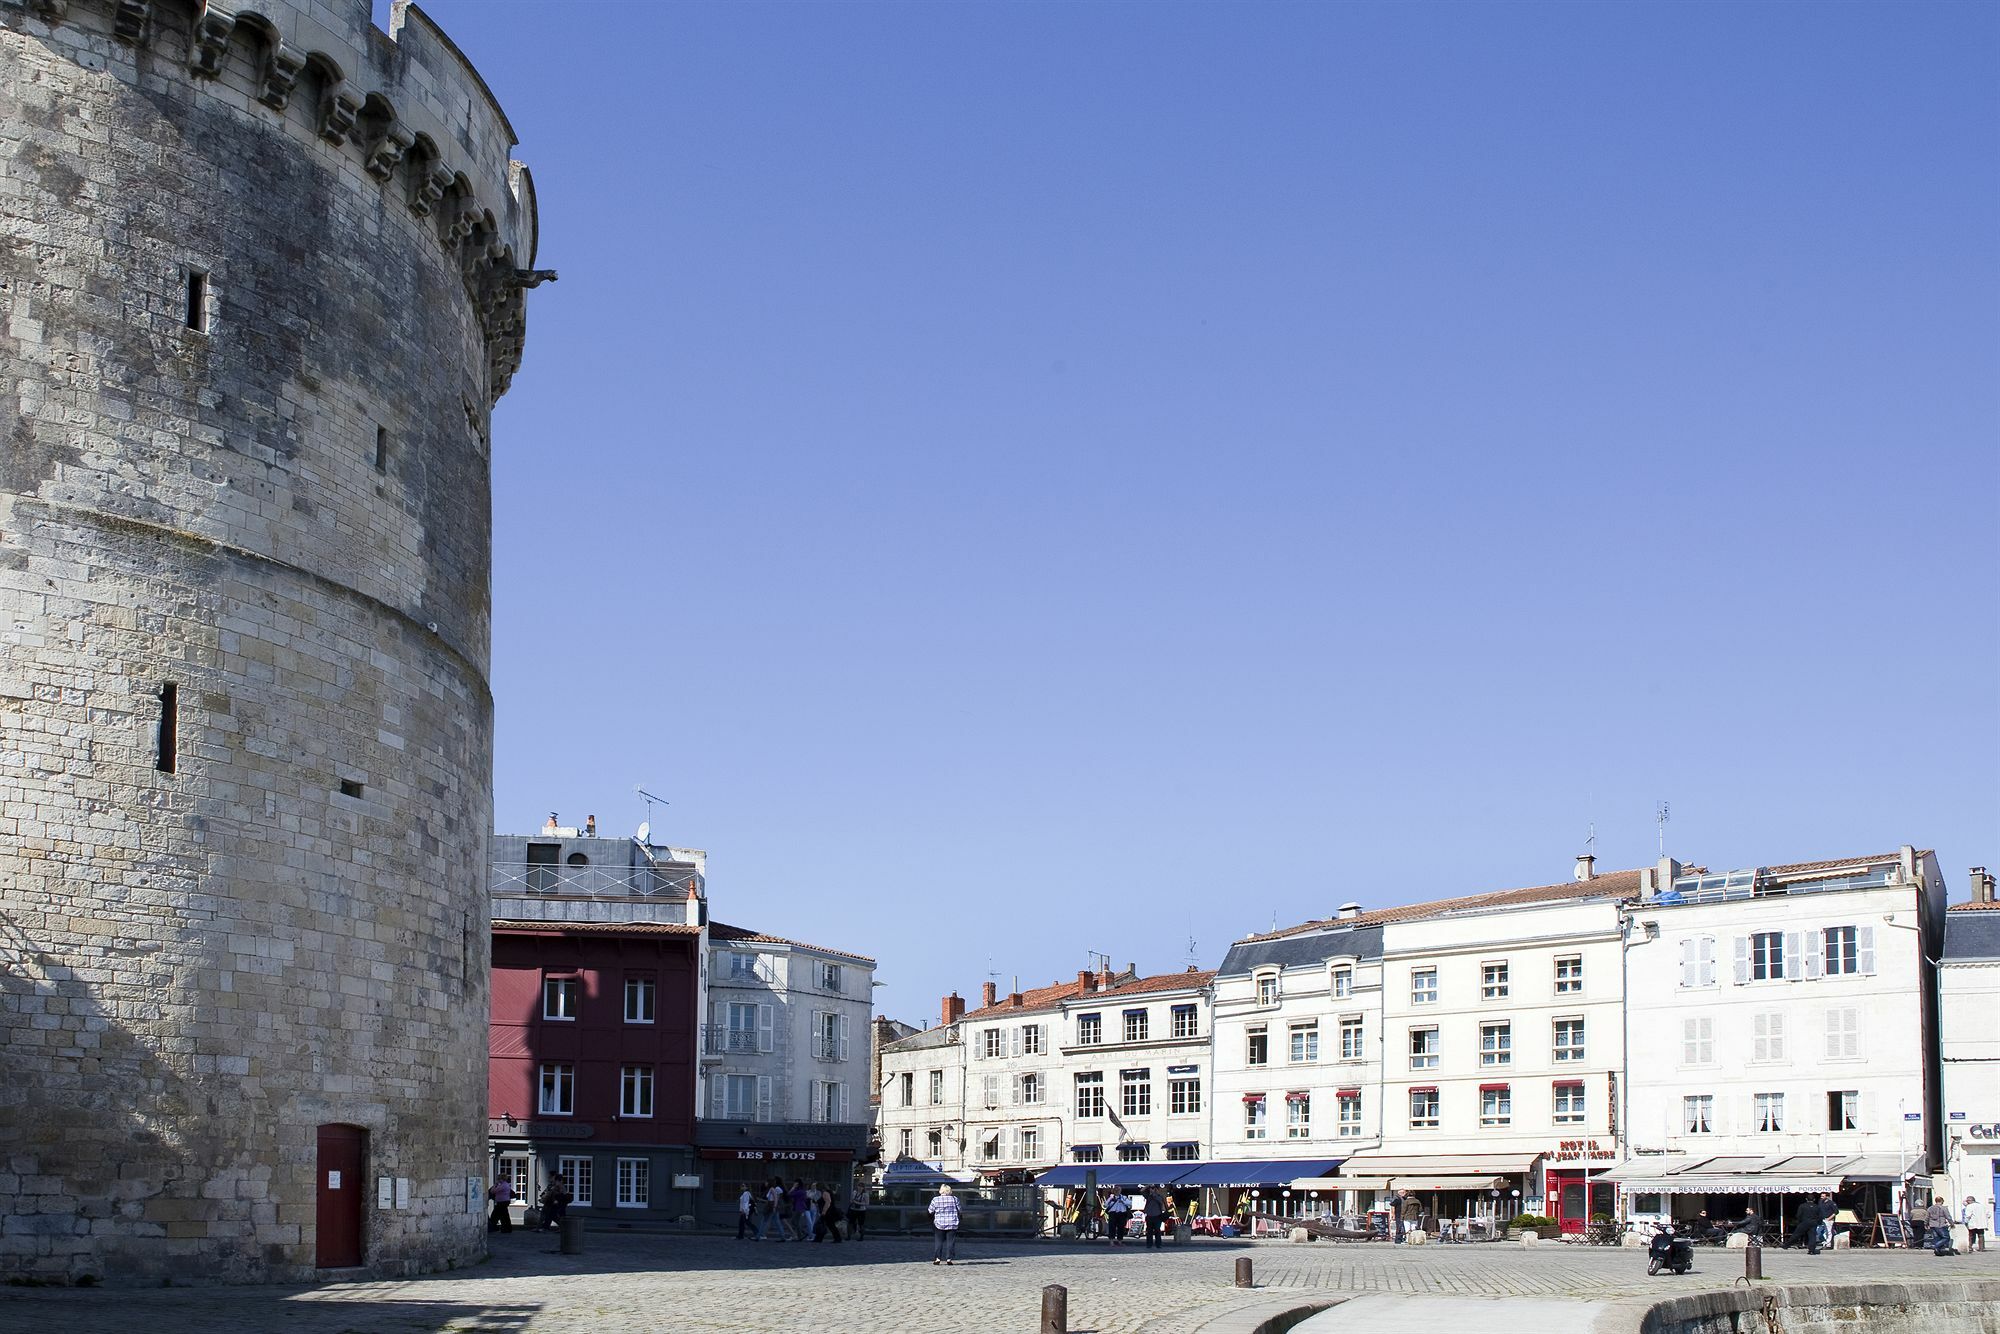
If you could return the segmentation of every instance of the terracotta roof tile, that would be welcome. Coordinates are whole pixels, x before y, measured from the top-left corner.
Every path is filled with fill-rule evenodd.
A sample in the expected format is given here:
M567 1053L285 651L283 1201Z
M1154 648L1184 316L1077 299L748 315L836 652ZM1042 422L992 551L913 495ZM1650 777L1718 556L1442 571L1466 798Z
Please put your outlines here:
M1190 968L1180 972L1156 975L1135 980L1096 994L1103 997L1114 998L1128 995L1202 987L1211 982L1217 974L1212 970L1203 971Z
M1021 1004L1017 1006L1008 1003L1004 997L994 1005L969 1011L962 1017L962 1021L978 1018L1020 1014L1035 1010L1051 1009L1064 1000L1092 993L1086 984L1076 980L1072 980L1026 991L1021 994Z
M1788 875L1843 869L1859 865L1886 862L1899 862L1901 852L1890 852L1883 854L1767 866L1760 869L1773 874ZM1919 851L1916 855L1920 861L1927 853Z
M1948 911L1953 913L2000 910L2000 901L1969 901L1960 903L1948 905Z
M1319 919L1271 932L1244 937L1237 944L1258 943L1331 927L1354 927L1417 920L1449 913L1596 897L1630 897L1639 893L1639 869L1601 873L1588 880L1490 892L1368 911L1351 918Z
M762 933L718 922L711 922L709 929L711 938L718 941L737 941L778 944L812 950L866 963L872 967L876 961L869 956Z

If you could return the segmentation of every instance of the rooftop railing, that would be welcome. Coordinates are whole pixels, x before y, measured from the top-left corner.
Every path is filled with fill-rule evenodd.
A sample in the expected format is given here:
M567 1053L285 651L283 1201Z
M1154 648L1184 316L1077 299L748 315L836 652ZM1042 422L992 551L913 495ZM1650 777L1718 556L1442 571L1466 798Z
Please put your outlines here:
M696 871L645 865L626 866L526 863L491 863L489 890L496 895L511 893L654 897L666 895L685 898L697 883Z

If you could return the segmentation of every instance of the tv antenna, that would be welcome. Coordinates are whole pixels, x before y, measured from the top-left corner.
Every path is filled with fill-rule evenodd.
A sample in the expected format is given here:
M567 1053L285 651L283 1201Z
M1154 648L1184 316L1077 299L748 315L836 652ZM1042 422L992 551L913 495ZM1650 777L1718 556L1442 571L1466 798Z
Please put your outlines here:
M1665 828L1670 819L1670 804L1665 801L1659 801L1656 807L1656 820L1659 832L1659 849L1661 858L1665 858Z
M666 799L657 797L640 785L635 785L634 790L647 804L647 819L635 837L641 844L649 844L653 820L653 806L658 805L666 805L670 804Z
M1191 933L1187 939L1187 963L1191 969L1198 967L1199 959L1196 939Z

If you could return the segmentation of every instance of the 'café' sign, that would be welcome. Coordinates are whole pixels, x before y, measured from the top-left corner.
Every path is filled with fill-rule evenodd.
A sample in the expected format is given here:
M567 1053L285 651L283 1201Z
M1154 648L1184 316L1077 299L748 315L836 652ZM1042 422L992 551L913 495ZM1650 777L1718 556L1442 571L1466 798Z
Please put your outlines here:
M1614 1148L1602 1147L1597 1140L1566 1140L1560 1142L1556 1151L1548 1157L1555 1162L1603 1161L1615 1159L1616 1153Z
M1968 1123L1965 1127L1966 1138L1976 1140L2000 1140L2000 1122L1994 1123Z

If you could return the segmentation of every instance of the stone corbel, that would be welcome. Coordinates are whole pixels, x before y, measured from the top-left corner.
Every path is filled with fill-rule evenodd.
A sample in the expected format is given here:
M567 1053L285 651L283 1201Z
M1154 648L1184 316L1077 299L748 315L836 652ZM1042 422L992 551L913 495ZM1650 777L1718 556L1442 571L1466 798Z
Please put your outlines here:
M535 270L516 268L513 275L513 286L517 289L526 290L535 288L546 282L556 281L558 277L557 270Z
M391 123L368 153L363 166L370 175L385 183L392 179L397 167L415 140L414 133L396 123Z
M118 40L135 45L143 45L148 38L151 4L151 0L118 0L114 16L114 34Z
M319 109L319 132L322 138L335 145L343 144L353 129L362 105L361 98L348 90L343 83L328 87L324 92Z
M297 78L305 63L304 57L278 42L271 47L267 56L259 97L260 102L282 112L286 109Z
M30 0L30 7L36 16L53 25L62 21L66 16L68 0Z
M189 63L191 72L198 77L213 79L220 74L230 36L236 24L234 15L209 8L202 13L195 23L189 50Z
M477 222L477 209L471 197L461 197L446 230L445 243L448 248L457 248L471 237Z
M413 180L411 197L409 206L413 214L420 217L430 216L455 180L454 173L440 163L432 163L428 171Z

